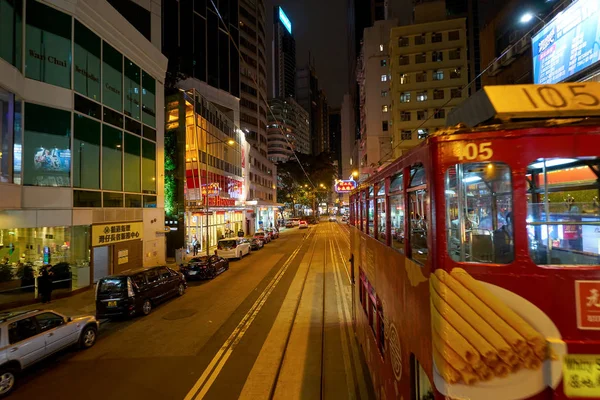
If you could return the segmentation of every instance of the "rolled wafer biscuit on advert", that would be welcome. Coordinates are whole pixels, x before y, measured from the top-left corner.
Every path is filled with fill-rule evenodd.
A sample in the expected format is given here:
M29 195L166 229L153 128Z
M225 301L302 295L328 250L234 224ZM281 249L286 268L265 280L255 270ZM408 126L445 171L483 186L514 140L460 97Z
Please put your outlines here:
M490 366L488 363L497 360L497 350L482 336L439 296L435 290L431 290L430 294L434 306L442 317L460 333L481 355L486 363Z
M475 372L481 381L488 381L494 377L494 372L488 367L484 365L483 366L475 370Z
M442 269L435 270L435 276L451 290L455 293L467 304L497 332L501 335L514 351L518 352L525 348L528 348L525 338L521 335L498 315L488 306L468 289L452 276Z
M480 356L476 349L450 324L444 320L432 303L431 305L431 319L433 328L442 340L445 346L449 346L466 362L471 365L480 362Z
M530 325L511 309L493 295L480 283L476 280L463 269L459 268L454 268L451 272L451 276L460 282L463 286L469 290L495 312L500 317L521 335L526 339L526 341L536 349L546 348L546 339Z
M434 361L441 376L447 383L453 384L459 382L461 378L461 376L458 371L457 371L445 361L439 352L433 347L433 353Z
M433 345L446 361L451 365L458 371L463 371L472 372L473 368L454 351L450 346L446 345L434 329L432 332L432 339Z
M433 290L438 293L440 297L466 321L480 333L497 351L500 358L508 364L513 365L517 363L519 359L510 346L503 337L466 303L434 274L430 275L430 284Z
M497 377L506 377L511 371L511 370L510 366L506 364L501 362L493 368L494 374Z

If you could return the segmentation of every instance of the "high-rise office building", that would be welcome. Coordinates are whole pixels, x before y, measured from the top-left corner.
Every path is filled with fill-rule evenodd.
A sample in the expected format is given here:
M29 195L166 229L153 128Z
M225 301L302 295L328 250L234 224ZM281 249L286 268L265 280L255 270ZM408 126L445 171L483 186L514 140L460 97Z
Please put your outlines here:
M295 40L292 33L292 23L288 17L280 6L274 6L274 14L272 55L273 65L272 71L273 77L273 98L277 98L296 97L296 49Z
M253 208L254 212L246 215L247 225L244 230L248 233L253 233L261 224L270 223L275 220L276 209L276 167L268 158L268 153L267 118L270 114L267 109L267 82L266 33L265 29L266 21L266 16L264 0L258 0L252 1L244 0L240 2L239 12L240 16L239 21L241 62L240 67L241 78L240 125L248 143L248 158L249 162L246 166L246 200L253 202L251 206L247 205L247 209Z
M269 114L268 133L268 139L269 159L274 162L283 162L287 161L293 157L294 152L310 154L311 150L309 123L309 114L292 98L277 98L269 100L269 106L272 112Z
M169 58L169 72L174 73L180 73L236 97L240 96L240 57L235 47L239 47L238 15L238 0L223 0L216 2L181 0L163 0L163 53ZM206 98L219 104L219 99L215 99L213 91L200 85L188 85L200 90ZM218 11L213 7L218 3ZM234 108L229 105L225 104L226 108Z
M332 153L333 160L337 163L337 169L338 177L342 178L341 177L342 171L342 136L341 113L341 107L335 108L330 108L329 113L329 138L330 150Z
M312 154L317 155L324 151L329 151L329 125L328 121L329 115L329 107L325 93L319 87L318 78L314 67L310 63L303 67L298 69L296 74L297 90L296 101L309 113L310 121L310 130L311 148Z

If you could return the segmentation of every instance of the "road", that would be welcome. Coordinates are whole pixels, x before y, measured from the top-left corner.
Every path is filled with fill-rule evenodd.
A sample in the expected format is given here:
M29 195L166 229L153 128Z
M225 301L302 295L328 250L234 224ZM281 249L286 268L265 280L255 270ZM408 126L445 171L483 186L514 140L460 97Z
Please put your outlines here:
M211 281L191 282L185 295L158 306L148 317L102 323L97 344L86 352L66 351L39 364L25 372L11 398L16 399L126 399L231 399L292 398L363 399L375 398L351 328L351 289L347 262L349 253L348 229L341 224L323 222L304 231L294 228L282 233L281 237L241 260L230 262L230 269Z

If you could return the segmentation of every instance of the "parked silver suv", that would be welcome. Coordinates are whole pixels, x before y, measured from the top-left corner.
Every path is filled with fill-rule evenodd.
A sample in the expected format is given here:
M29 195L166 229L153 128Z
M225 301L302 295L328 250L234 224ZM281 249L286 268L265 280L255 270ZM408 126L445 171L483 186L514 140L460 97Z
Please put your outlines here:
M80 348L85 349L92 347L96 340L99 324L94 316L68 317L54 311L46 310L34 310L22 312L6 312L0 313L0 397L5 396L13 390L18 373L36 362L72 345L78 344Z

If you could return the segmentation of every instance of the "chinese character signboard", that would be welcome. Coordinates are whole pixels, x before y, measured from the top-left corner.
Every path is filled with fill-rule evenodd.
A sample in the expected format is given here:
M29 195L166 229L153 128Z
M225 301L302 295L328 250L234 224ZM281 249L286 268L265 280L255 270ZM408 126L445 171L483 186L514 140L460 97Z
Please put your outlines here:
M600 330L600 281L576 281L577 323L579 329L596 330Z
M598 398L600 395L600 369L597 368L600 363L600 356L594 355L587 355L569 354L564 356L563 363L563 386L564 392L567 397L587 398Z
M92 225L92 247L107 245L119 242L143 238L143 222L127 222L127 223L96 225Z
M356 181L352 180L340 180L342 181L338 181L335 185L335 191L338 193L345 193L350 192L356 188Z
M219 183L212 183L208 184L208 189L206 183L202 185L202 195L207 195L207 190L208 190L208 195L209 196L218 196L220 192L220 188Z

